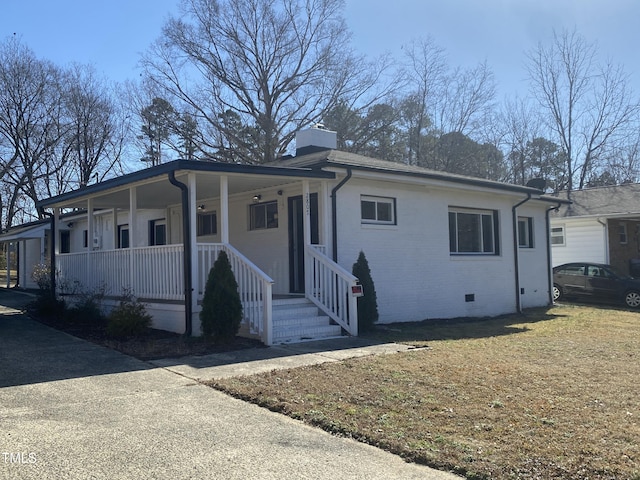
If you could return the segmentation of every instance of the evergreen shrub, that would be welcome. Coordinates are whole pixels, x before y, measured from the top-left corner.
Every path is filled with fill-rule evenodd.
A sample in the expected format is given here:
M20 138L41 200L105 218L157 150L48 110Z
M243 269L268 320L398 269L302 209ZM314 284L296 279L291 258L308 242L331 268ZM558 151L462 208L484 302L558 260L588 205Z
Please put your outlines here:
M242 317L242 306L238 290L238 286L227 255L225 251L221 251L218 257L209 273L206 285L200 314L201 328L203 336L222 342L230 341L238 333Z
M362 287L364 295L357 298L358 312L358 331L363 332L372 330L379 317L377 303L377 297L373 280L368 262L363 251L360 251L357 261L353 265L352 270L352 274L358 278Z

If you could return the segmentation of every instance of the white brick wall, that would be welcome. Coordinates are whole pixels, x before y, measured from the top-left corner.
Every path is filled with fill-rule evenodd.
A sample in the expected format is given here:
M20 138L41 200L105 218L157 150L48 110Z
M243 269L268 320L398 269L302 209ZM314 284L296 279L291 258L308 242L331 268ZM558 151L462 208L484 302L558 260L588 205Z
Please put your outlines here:
M339 263L350 270L360 250L364 251L369 263L376 288L381 323L467 316L487 316L512 312L516 310L515 274L513 248L512 205L523 198L451 189L439 189L378 182L353 178L338 192L338 225ZM500 256L452 256L449 251L448 206L454 206L498 210L500 229ZM528 212L535 216L536 248L522 255L521 285L525 290L523 306L545 305L548 301L548 291L544 218L544 204L529 208ZM378 226L362 225L360 217L360 195L376 195L396 198L397 226ZM466 294L475 294L475 302L465 302ZM524 209L520 209L518 214L523 215Z

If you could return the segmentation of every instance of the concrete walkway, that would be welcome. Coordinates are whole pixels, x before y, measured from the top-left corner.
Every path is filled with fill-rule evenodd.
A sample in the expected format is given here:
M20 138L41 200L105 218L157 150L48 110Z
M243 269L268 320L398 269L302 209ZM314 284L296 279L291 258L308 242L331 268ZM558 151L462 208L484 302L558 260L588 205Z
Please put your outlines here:
M324 352L318 350L322 345L290 346L302 352L262 349L244 353L248 362L237 364L239 353L194 358L178 361L164 360L149 364L51 329L31 320L17 310L24 301L17 293L0 290L0 478L9 479L313 479L450 479L458 477L417 465L405 463L398 457L349 439L339 438L286 417L235 399L197 383L193 378L210 378L270 369L272 365L293 366L306 362L337 361L341 356L373 354L367 345L337 348Z

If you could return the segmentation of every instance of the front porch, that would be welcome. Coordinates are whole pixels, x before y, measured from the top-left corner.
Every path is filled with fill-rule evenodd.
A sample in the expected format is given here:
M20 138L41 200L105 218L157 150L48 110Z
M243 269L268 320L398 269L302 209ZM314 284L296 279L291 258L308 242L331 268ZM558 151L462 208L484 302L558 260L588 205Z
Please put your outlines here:
M221 250L227 253L238 284L243 310L243 318L239 334L259 339L267 345L338 336L342 330L351 335L357 335L357 301L352 288L357 285L357 279L322 253L324 246L312 245L305 249L305 292L299 296L273 295L273 280L231 245L218 243L198 243L195 256L197 268L196 281L192 286L196 299L192 314L193 334L199 333L199 312L208 274ZM184 245L164 245L158 246L59 254L56 263L58 292L63 295L72 295L82 292L104 292L105 296L115 298L127 290L154 309L164 310L166 314L176 317L176 327L183 327L185 303Z
M297 328L288 314L285 322L274 316L274 296L295 294L305 299L319 311L315 317L327 317L349 335L357 335L357 305L353 290L358 280L333 260L336 255L331 213L336 207L330 190L335 173L309 169L175 161L43 201L42 206L53 209L53 249L60 292L71 293L74 288L85 291L105 291L115 298L126 289L152 307L158 319L170 316L174 320L158 320L163 328L195 335L200 335L199 320L200 304L209 271L222 249L228 254L238 283L244 311L242 334L260 338L266 344L294 339L273 330L287 324L292 332Z

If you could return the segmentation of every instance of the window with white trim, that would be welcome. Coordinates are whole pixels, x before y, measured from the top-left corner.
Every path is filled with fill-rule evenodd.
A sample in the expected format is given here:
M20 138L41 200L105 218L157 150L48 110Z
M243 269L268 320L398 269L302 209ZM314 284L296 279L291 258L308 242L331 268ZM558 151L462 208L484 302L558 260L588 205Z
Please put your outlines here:
M217 214L214 210L213 212L202 213L198 213L197 218L197 236L213 235L217 234Z
M129 225L127 224L117 225L117 232L118 236L117 241L117 248L129 248L130 244L129 231Z
M361 224L396 225L396 199L389 197L368 196L362 195L361 198Z
M249 230L258 230L278 228L278 205L277 201L272 201L270 202L251 204L249 207Z
M627 224L625 223L619 223L618 229L619 239L620 244L627 244L628 239L627 234Z
M162 245L166 245L166 219L149 220L149 246Z
M498 232L498 215L497 211L491 210L481 210L451 207L449 210L449 220L450 254L472 254L495 255L499 255Z
M565 230L564 226L557 226L551 228L551 246L565 246Z
M71 235L69 230L60 230L60 241L59 252L62 253L70 253L71 249Z
M533 218L529 217L518 217L518 246L521 248L534 248L533 239Z

